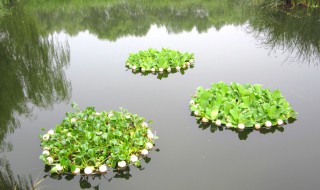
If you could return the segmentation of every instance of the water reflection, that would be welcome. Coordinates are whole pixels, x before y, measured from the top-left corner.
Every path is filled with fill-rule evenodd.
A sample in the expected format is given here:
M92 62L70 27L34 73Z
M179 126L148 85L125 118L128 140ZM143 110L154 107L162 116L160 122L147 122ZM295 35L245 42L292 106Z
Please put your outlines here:
M169 33L178 33L186 31L190 31L195 28L199 33L204 32L211 28L218 30L222 27L228 25L243 25L248 24L247 31L255 36L261 43L272 51L277 49L281 49L291 54L289 62L294 60L309 64L313 63L317 66L320 59L320 15L318 9L288 10L284 11L273 9L256 9L234 0L212 1L210 2L201 0L177 2L167 1L139 1L139 3L128 1L93 1L89 4L84 1L72 1L62 4L56 1L29 3L26 10L33 13L34 18L37 18L47 33L63 30L72 35L76 35L81 31L88 30L92 33L96 34L99 38L114 41L125 36L142 36L146 35L152 25L165 26Z
M153 72L147 71L143 72L135 70L127 69L133 73L133 74L138 75L144 76L153 75L157 76L157 79L161 80L165 78L167 78L171 75L173 74L180 73L182 75L184 75L186 70L188 70L189 68L182 68L178 71L179 70L173 70L170 72L165 71L163 72ZM190 66L190 69L195 68L194 67L194 66Z
M30 12L20 9L17 11L13 11L12 15L1 18L0 23L0 96L0 153L11 151L13 148L11 143L5 141L7 135L14 132L16 128L20 126L19 120L16 120L17 116L23 116L27 117L31 116L33 106L46 109L52 107L53 103L65 102L69 101L71 94L71 85L66 79L64 69L68 66L70 58L68 43L60 43L52 36L43 35L37 19L30 15ZM10 168L9 162L3 157L0 165L4 167L0 171L0 189L31 189L28 185L27 180L23 177L19 177L15 179Z

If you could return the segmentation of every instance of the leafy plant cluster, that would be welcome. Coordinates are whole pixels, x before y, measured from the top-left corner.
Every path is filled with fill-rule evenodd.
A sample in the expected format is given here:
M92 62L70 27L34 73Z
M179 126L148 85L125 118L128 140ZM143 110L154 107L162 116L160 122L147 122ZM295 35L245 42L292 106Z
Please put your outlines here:
M140 167L140 159L146 156L150 150L154 145L154 141L157 137L153 134L144 118L140 117L136 114L130 114L127 110L103 112L96 112L94 107L88 107L82 111L78 109L74 112L68 112L65 119L55 128L40 136L43 151L39 158L46 164L51 166L51 173L58 173L71 172L75 174L82 173L88 174L95 173L102 173L107 172L108 168L124 168L129 164L133 164Z
M229 128L237 128L241 129L254 127L258 129L262 126L269 127L276 125L282 125L290 118L295 118L297 114L283 96L279 90L271 91L268 89L263 89L261 85L242 84L234 83L234 82L229 85L223 82L216 83L212 83L211 88L205 89L202 87L198 87L196 93L190 102L190 108L197 119L201 119L202 123L206 123L210 121L219 127L222 124Z
M153 72L157 71L161 72L165 71L170 72L173 70L176 70L185 69L194 64L194 54L186 53L182 53L178 51L164 48L163 47L161 51L151 48L147 49L149 50L141 51L137 52L139 53L134 53L130 54L129 58L127 59L126 66L133 70L141 70L142 72L149 71Z

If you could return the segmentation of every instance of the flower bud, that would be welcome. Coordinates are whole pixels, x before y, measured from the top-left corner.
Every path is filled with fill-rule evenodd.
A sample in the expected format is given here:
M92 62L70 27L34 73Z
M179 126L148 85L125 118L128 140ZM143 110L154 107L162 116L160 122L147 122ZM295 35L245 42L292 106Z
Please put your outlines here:
M148 154L148 150L147 149L143 149L141 152L142 155L146 156Z
M208 121L208 119L204 117L203 116L202 121L203 123L207 123Z
M232 124L231 123L227 123L226 126L228 128L232 127Z
M48 162L48 164L52 164L53 162L53 158L51 157L47 157L46 159Z
M49 156L50 154L51 153L47 150L45 150L41 153L44 155Z
M153 144L149 142L146 143L146 148L149 149L153 148Z
M92 167L87 167L84 169L84 173L88 175L91 174L92 174L93 170Z
M221 124L221 120L216 120L215 123L215 125L220 126Z
M138 157L135 155L131 155L130 160L130 161L134 163L134 162L138 161Z
M243 129L245 128L245 125L241 123L239 125L238 123L238 128L242 130Z
M122 168L126 166L126 162L124 161L120 161L119 163L118 161L118 165L121 169Z
M99 170L102 174L103 173L107 172L107 166L106 165L103 165L99 166Z
M80 172L80 168L75 168L75 170L71 173L75 174L79 174Z
M256 128L254 129L260 129L261 127L262 126L258 123L256 123L254 127Z
M266 127L271 127L272 125L273 124L269 121L266 121L265 124Z
M277 124L279 125L283 125L284 121L283 123L283 120L279 119L278 121L277 119Z

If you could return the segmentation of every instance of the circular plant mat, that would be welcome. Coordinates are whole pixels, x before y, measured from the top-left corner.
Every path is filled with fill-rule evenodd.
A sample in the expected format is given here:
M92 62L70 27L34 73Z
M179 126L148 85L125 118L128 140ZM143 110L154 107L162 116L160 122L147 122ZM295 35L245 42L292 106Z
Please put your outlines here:
M144 51L140 51L136 53L131 53L126 62L126 66L131 69L134 73L139 72L147 74L152 73L167 73L176 72L181 70L185 70L194 65L194 54L188 53L182 53L178 51L164 48L160 51L155 49L150 48L150 49Z
M154 146L154 140L158 138L151 130L144 118L140 117L136 114L130 114L127 110L103 112L96 112L94 107L88 107L82 111L78 109L74 112L68 112L62 122L53 129L40 136L41 144L43 151L40 158L45 164L51 166L50 173L57 173L89 174L98 173L104 173L115 168L125 168L130 164L140 167L140 159L145 157ZM78 107L74 104L74 108Z
M229 85L222 82L212 83L211 88L205 89L202 87L198 87L195 94L190 101L190 109L195 117L203 123L213 123L217 126L223 125L229 128L235 128L242 129L255 127L256 129L260 129L262 127L269 127L277 125L282 125L287 122L290 118L295 119L297 114L283 96L279 90L271 91L268 89L263 89L261 85L242 84L232 83Z

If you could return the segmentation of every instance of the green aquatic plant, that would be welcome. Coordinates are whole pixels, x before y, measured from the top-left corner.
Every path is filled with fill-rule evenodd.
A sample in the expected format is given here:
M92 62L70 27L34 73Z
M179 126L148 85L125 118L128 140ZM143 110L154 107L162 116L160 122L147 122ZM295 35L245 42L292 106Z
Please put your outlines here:
M144 51L140 51L137 53L131 53L129 57L126 62L126 66L131 69L134 70L138 70L142 72L157 72L155 71L164 72L164 71L171 72L172 70L176 70L185 69L194 64L194 54L186 53L182 53L178 51L164 48L163 47L161 51L150 48L149 49Z
M232 83L229 85L223 82L219 82L217 83L212 83L211 88L205 89L202 87L198 87L196 93L192 98L190 102L190 108L194 115L203 123L211 122L218 126L224 125L229 128L237 128L241 129L254 127L259 130L261 126L270 127L274 125L282 125L290 118L296 118L296 113L291 106L282 95L279 90L271 91L268 89L263 89L261 85L242 84Z
M140 159L147 155L154 145L154 140L158 138L150 129L144 118L140 117L136 114L130 114L127 110L103 112L96 112L94 107L88 107L82 111L78 109L74 112L68 112L62 122L53 129L44 134L39 136L41 140L41 146L43 151L39 158L47 165L51 166L51 173L71 173L76 174L83 173L87 174L98 173L104 173L113 168L126 168L130 163L140 167Z

